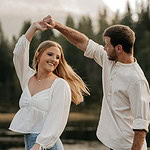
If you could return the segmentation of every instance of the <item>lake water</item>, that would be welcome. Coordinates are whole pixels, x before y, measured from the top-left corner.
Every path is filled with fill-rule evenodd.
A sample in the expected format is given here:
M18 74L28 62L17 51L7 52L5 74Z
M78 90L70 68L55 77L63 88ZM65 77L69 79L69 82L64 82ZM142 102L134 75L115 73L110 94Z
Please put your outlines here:
M62 140L64 147L65 150L108 150L102 143L97 140L99 139L91 140L94 139L93 136L94 134L95 136L95 131L92 131L92 135L91 132L81 132L80 130L80 134L77 131L70 131L70 129L68 133L67 130L64 135L64 139L63 137ZM5 129L0 129L0 150L24 150L24 141L23 134L16 133ZM74 136L74 138L70 139L72 138L69 136ZM87 139L89 140L84 140L88 138L87 137L92 137ZM84 135L85 137L87 138L83 139ZM79 134L77 135L76 135L77 133ZM78 140L77 138L78 136Z
M78 143L70 144L64 144L64 149L67 150L110 150L104 146L104 145L97 141L78 141ZM24 148L10 148L12 149L7 149L10 150L24 150Z

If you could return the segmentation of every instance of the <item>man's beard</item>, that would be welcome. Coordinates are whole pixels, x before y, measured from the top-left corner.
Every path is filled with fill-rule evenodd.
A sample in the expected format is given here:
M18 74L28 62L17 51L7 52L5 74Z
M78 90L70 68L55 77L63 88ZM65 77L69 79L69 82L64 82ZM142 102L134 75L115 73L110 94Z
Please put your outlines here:
M116 56L111 56L107 55L109 60L113 61L117 61L117 56L115 55Z

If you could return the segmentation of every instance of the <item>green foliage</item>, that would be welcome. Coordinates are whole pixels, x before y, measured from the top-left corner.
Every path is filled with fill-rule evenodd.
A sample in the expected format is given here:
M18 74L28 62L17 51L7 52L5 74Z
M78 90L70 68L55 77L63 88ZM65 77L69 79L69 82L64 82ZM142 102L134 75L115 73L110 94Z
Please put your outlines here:
M85 34L87 35L85 36L87 36L91 39L95 38L94 37L93 27L91 18L88 16L82 16L80 20L79 19L79 24L77 30Z
M99 11L99 19L98 17L99 30L97 34L96 35L96 42L103 45L104 44L103 37L104 36L102 36L104 31L109 25L108 21L107 20L108 16L107 15L107 11L105 7L103 11Z
M112 25L119 24L120 23L120 19L119 12L118 10L115 14L113 19L112 20Z
M12 104L15 104L14 108L15 110L17 106L17 102L12 100L19 98L20 92L19 94L18 90L14 90L15 77L14 70L12 63L12 53L9 43L7 39L5 39L4 34L0 23L0 65L1 63L0 72L1 72L0 77L0 101L1 105L0 106L0 110L1 112L8 111L11 109Z
M102 96L100 91L101 91L102 88L101 83L101 68L94 62L95 61L84 57L82 51L76 51L76 58L78 62L76 64L75 68L79 68L80 71L79 74L84 80L87 84L90 89L91 93L91 96L85 98L85 104L90 104L90 105L94 103L99 102L99 97L101 97ZM83 33L87 36L90 38L88 39L96 40L96 38L93 31L93 27L91 19L89 16L84 16L80 19L78 28L77 30ZM99 77L96 76L99 75Z
M54 34L52 30L47 30L43 32L40 32L39 35L39 39L40 43L47 40L54 40Z
M73 19L70 13L67 17L66 22L66 24L67 26L72 28L75 29L75 24Z
M22 28L20 32L20 36L19 37L24 34L25 34L25 33L28 29L30 27L31 23L30 21L25 21Z
M126 12L123 17L121 21L120 20L120 24L126 25L133 29L133 26L134 22L132 18L132 12L128 1L127 4L127 8Z
M150 55L149 51L150 45L150 14L150 5L148 0L147 3L147 7L144 7L144 6L142 3L139 10L138 8L137 16L138 14L138 21L136 22L135 23L136 42L135 45L135 55L139 63L144 71L145 74L149 82L150 82L150 59L149 61Z

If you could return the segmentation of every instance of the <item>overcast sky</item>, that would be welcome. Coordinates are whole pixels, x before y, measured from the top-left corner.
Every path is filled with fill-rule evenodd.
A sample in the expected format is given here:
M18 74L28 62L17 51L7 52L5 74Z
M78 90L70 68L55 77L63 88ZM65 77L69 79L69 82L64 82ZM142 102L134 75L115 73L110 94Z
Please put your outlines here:
M115 12L118 10L122 13L123 13L126 7L126 5L127 1L129 1L130 4L133 9L135 8L136 0L5 0L0 0L1 3L0 8L0 22L1 20L3 30L9 38L13 35L17 35L19 32L22 26L24 21L27 20L35 21L40 19L49 14L53 16L56 20L61 22L64 23L66 16L70 13L77 18L78 18L82 15L89 15L93 18L96 19L97 15L99 9L101 9L105 6L107 6L108 7L110 12ZM142 0L137 0L138 3Z

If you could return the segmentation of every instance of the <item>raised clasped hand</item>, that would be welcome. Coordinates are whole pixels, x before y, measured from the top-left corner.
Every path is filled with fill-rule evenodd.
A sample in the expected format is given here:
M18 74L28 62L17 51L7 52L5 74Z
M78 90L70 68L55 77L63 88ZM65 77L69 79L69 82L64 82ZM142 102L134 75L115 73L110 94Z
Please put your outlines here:
M45 22L43 21L38 21L33 23L34 27L38 30L44 31L48 29L48 28Z
M46 23L47 27L48 28L53 29L55 26L55 21L49 14L47 17L43 18L43 21Z

